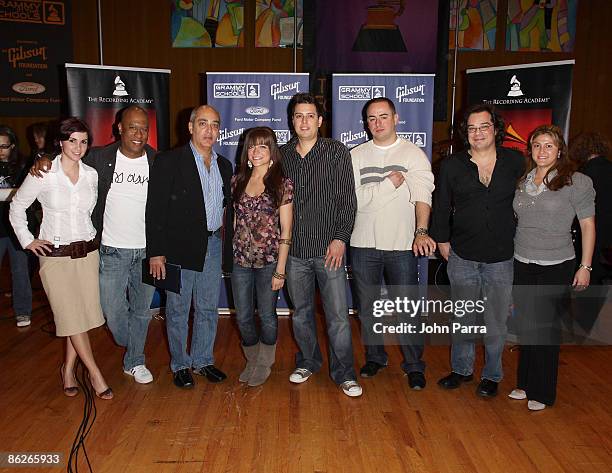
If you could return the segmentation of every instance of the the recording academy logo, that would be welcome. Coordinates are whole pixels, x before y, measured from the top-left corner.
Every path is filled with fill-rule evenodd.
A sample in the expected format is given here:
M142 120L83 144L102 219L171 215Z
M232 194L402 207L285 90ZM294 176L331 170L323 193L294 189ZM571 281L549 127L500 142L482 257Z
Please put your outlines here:
M125 83L124 83L119 75L116 75L115 80L114 79L115 88L112 95L115 96L125 96L129 95L129 94L126 89Z
M366 141L368 138L367 133L365 130L355 133L354 134L352 130L348 130L348 131L340 133L340 141L346 146L350 148L355 146L363 141Z
M299 92L299 82L297 81L287 84L280 82L271 84L270 91L271 95L274 100L287 100L292 98L292 96ZM289 95L285 93L290 92Z
M397 132L398 136L411 142L417 146L422 148L426 147L426 136L427 136L426 132Z
M516 75L513 75L510 81L511 86L509 91L506 96L513 97L523 96L524 94L521 89L520 85L521 85L520 81L517 79Z
M339 100L361 100L366 101L375 98L385 97L385 86L376 85L374 86L339 86L338 92Z
M214 98L230 99L253 98L260 98L260 83L213 83L213 94Z
M276 134L277 141L279 145L286 144L290 139L290 134L289 130L274 130L275 136Z
M509 80L510 87L504 98L484 99L481 101L486 104L499 105L508 105L517 104L521 105L526 104L547 104L551 102L551 97L530 97L526 96L521 87L521 82L515 73Z
M424 94L425 96L425 84L421 84L416 86L412 86L404 85L396 88L396 98L398 102L405 103L424 103L425 101Z
M136 94L131 96L125 83L120 74L116 73L113 83L113 89L112 96L88 96L87 99L89 103L107 103L130 104L137 104L141 105L146 104L152 104L156 101L153 98L139 97L139 92L136 90ZM129 77L133 77L129 73L125 73Z

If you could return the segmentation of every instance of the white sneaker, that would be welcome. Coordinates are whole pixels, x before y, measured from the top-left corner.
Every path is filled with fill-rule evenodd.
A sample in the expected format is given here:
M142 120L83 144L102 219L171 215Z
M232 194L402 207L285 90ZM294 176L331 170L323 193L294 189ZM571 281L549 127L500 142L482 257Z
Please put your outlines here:
M529 400L528 403L528 409L532 411L538 411L542 410L546 408L546 405L537 401L533 400Z
M151 372L147 368L145 365L138 365L129 370L124 370L124 373L133 376L136 382L140 384L145 384L149 383L153 381L153 377Z
M31 323L31 316L29 315L18 315L14 318L16 318L16 326L19 327L25 327L30 325Z
M297 384L303 383L304 382L308 380L309 378L313 373L309 370L305 368L296 368L292 373L289 378L290 382Z
M342 390L347 396L352 397L358 397L362 395L362 388L356 381L352 380L344 381L340 386Z
M524 390L520 389L516 388L518 389L513 389L508 395L509 398L517 400L523 400L527 398L526 392Z

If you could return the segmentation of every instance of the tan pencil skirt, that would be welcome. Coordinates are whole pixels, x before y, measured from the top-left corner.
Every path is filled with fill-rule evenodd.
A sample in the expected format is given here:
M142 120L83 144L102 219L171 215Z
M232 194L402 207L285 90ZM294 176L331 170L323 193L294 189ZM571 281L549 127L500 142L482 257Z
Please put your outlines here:
M40 265L40 277L52 310L56 327L56 336L68 336L78 334L103 325L105 321L100 304L99 283L99 253L96 249L83 258L72 259L68 256L64 257L39 257Z

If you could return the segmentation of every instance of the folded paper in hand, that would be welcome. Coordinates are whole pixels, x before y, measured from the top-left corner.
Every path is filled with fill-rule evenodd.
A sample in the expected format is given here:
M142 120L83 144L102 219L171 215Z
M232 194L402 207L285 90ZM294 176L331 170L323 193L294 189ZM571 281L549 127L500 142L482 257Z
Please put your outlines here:
M155 279L150 273L149 260L145 258L142 262L142 282L146 284L154 286L159 289L163 289L169 291L180 294L181 286L181 266L179 265L169 263L165 263L166 275L165 279Z

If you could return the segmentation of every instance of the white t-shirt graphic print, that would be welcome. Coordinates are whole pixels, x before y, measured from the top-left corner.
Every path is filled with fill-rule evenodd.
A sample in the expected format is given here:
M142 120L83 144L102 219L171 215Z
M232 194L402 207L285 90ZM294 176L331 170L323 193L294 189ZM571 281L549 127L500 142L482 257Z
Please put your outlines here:
M141 249L146 247L145 228L145 211L147 196L149 176L149 167L146 153L141 157L132 159L125 156L117 149L116 164L112 183L107 197L104 215L102 237L101 241L103 245L119 248Z

